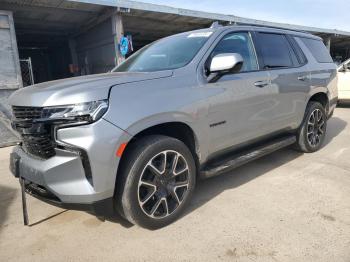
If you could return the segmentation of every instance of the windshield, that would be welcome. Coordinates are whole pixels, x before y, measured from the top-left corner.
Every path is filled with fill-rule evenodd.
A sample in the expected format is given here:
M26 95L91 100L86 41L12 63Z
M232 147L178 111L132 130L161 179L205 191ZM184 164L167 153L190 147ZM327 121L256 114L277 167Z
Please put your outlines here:
M204 44L212 33L212 32L204 31L206 32L196 32L185 34L177 35L163 39L162 39L144 47L134 54L121 64L112 70L112 72L148 72L166 70L174 69L182 67L189 63L194 57Z

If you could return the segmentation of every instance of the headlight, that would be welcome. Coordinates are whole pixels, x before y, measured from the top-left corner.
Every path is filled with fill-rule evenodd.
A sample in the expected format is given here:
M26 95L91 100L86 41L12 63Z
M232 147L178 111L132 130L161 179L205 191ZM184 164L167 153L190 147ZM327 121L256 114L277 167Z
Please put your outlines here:
M99 101L95 101L84 103L69 105L46 107L43 108L42 119L57 121L86 122L92 122L96 121L102 117L108 108L108 100L101 100Z

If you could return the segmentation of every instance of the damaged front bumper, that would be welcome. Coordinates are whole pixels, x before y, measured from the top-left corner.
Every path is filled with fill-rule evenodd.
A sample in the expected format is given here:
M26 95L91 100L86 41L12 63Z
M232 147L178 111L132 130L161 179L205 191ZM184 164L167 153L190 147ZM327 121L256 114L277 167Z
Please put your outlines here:
M121 141L126 141L130 138L124 131L102 119L95 123L88 125L63 128L57 130L55 139L59 142L60 147L55 147L55 155L47 159L41 159L29 154L19 145L14 148L10 158L10 169L13 175L22 179L25 192L47 203L67 209L91 211L97 215L110 214L113 209L113 199L119 158L114 154ZM90 173L87 177L86 170L86 165L84 168L84 159L88 159ZM83 158L81 152L86 152Z

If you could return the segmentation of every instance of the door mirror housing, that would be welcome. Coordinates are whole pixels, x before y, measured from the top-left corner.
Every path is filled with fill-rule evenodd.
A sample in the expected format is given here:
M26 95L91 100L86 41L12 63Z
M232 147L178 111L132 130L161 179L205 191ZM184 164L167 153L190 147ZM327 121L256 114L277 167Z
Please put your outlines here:
M210 66L210 73L221 73L219 74L235 73L239 72L241 70L243 63L243 59L241 55L237 53L223 53L217 55L212 58Z
M350 63L346 64L344 64L340 67L339 71L342 72L350 72Z
M344 72L350 71L348 69L348 66L345 64L344 64L342 69L343 71Z
M350 63L344 65L344 70L346 71L350 71Z
M210 74L208 77L208 82L215 82L219 79L224 75L229 74L238 73L241 69L243 65L243 59L241 55L237 53L223 53L214 56L211 61L209 70Z

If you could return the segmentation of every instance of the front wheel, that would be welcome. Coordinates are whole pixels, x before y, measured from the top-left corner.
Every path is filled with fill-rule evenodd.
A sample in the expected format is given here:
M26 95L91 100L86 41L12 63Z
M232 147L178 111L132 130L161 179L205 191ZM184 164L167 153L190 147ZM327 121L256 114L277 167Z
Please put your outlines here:
M118 178L118 183L122 183L117 188L116 200L119 204L119 209L122 215L133 224L137 224L143 227L154 229L166 226L176 220L188 203L194 190L196 177L196 169L193 157L190 151L184 143L174 138L156 135L158 136L150 136L138 139L127 153L125 161L121 171L121 179Z
M327 123L327 119L325 110L322 104L318 103L320 102L311 101L307 106L303 122L297 133L297 149L303 152L308 153L314 152L320 149L324 141L326 133Z

